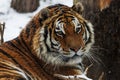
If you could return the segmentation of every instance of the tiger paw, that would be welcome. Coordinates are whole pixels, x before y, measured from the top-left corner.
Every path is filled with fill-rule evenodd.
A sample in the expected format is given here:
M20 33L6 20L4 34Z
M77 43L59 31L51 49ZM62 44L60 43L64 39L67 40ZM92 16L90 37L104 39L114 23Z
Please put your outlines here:
M59 74L54 74L54 76L64 80L93 80L89 78L85 75L84 74L80 75L71 75L67 76Z

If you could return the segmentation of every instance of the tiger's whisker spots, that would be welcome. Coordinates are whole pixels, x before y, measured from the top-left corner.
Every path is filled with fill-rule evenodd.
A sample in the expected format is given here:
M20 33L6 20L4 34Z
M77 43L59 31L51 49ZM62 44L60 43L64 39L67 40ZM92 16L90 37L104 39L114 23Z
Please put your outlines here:
M94 62L91 57L91 56L86 53L85 55L92 64L94 63Z

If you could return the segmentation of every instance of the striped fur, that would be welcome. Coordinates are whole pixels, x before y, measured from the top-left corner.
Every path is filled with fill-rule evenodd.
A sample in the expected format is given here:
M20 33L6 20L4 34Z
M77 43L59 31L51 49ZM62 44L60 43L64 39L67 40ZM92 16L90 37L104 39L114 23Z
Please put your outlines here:
M0 46L0 80L9 80L7 79L14 80L60 80L56 77L54 77L54 74L59 74L70 75L81 74L81 71L77 70L76 70L75 66L78 66L82 61L84 54L89 53L89 50L94 42L94 34L93 29L91 23L84 19L79 13L81 13L78 8L82 9L78 3L77 6L70 7L60 4L56 4L56 5L45 7L47 8L42 9L39 13L35 15L32 19L21 32L19 36L16 38L10 41L6 42Z

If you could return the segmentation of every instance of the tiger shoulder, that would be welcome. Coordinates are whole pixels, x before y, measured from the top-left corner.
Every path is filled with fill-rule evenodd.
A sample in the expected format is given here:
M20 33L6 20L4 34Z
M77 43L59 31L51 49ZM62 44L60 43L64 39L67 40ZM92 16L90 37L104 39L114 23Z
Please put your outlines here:
M82 64L83 57L87 54L89 54L89 51L94 42L94 33L93 28L91 23L89 22L84 18L83 18L81 14L83 10L83 7L81 3L77 3L71 7L61 4L58 4L50 6L44 8L34 16L31 20L21 32L18 37L14 39L4 43L0 46L0 80L69 80L69 77L74 79L78 75L82 75L82 66L79 64ZM83 79L78 76L77 79L77 80L81 80ZM88 80L88 78L85 79Z

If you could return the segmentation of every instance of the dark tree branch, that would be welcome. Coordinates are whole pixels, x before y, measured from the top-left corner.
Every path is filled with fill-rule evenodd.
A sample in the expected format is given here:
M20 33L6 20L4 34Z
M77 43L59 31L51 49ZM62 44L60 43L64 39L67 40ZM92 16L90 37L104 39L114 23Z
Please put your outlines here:
M0 45L4 42L4 38L3 38L5 26L5 23L4 22L0 22Z

